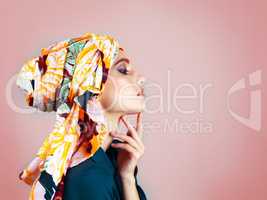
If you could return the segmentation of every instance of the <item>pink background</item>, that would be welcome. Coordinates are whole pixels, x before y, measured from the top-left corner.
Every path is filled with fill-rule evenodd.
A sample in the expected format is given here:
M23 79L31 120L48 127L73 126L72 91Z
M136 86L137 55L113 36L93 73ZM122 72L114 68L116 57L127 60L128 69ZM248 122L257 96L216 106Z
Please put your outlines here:
M54 113L42 113L22 114L13 110L12 102L21 107L24 103L23 94L12 83L12 78L18 71L25 60L39 54L41 48L47 46L56 41L79 35L85 32L108 33L116 37L125 48L135 65L147 78L149 84L153 83L159 85L162 93L155 87L147 91L148 95L156 94L162 97L162 109L152 113L146 113L144 119L145 126L144 139L146 151L139 164L139 180L149 199L158 200L167 199L202 200L267 200L267 165L266 100L265 81L267 61L266 57L267 45L267 13L267 4L265 0L251 1L242 0L225 1L219 0L187 1L77 1L17 1L11 0L1 4L1 79L1 136L1 199L27 199L30 187L18 180L18 172L29 162L46 135L51 131L55 117ZM259 131L251 129L237 121L230 115L226 104L227 92L235 82L257 70L261 70L262 80L260 87L262 91L262 125ZM173 97L178 86L185 83L192 84L198 94L200 85L211 84L211 88L207 89L203 104L204 108L203 113L199 112L198 99L176 100L176 104L184 109L193 109L197 112L190 114L183 114L176 109L173 103L168 103L168 99ZM210 131L203 133L191 131L187 132L173 128L165 128L165 120L172 124L175 120L192 123L195 119L202 119L202 124L209 123L213 126ZM249 116L249 90L242 90L231 98L231 109L243 116ZM159 107L159 98L149 102L150 109ZM185 90L184 94L192 94L192 90ZM168 69L171 75L168 79ZM8 83L12 86L10 91Z

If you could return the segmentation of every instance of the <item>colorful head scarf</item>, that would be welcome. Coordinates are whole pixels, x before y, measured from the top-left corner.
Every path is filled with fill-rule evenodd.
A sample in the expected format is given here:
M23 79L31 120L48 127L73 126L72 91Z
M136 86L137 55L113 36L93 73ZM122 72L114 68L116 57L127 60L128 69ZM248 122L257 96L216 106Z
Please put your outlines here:
M98 97L102 90L107 79L108 72L114 61L119 51L119 46L118 41L107 35L99 35L87 32L80 37L67 39L63 41L57 42L47 48L42 48L41 55L31 59L24 64L18 75L16 84L21 88L27 92L26 97L27 104L40 110L45 112L56 111L56 122L51 133L47 136L30 164L20 173L27 177L22 179L26 183L32 186L29 199L34 200L62 199L64 182L64 177L71 161L72 156L77 150L81 142L81 137L86 138L89 142L87 158L93 156L96 151L100 146L107 131L107 124L97 104ZM47 189L44 185L40 184L40 174L45 171L52 179L54 187L47 195Z

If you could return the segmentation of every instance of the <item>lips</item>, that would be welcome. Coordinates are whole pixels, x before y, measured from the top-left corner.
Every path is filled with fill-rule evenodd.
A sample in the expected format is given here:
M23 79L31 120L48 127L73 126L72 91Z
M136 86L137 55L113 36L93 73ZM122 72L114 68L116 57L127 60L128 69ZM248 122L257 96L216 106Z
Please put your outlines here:
M137 96L144 96L144 90L142 88L137 94Z

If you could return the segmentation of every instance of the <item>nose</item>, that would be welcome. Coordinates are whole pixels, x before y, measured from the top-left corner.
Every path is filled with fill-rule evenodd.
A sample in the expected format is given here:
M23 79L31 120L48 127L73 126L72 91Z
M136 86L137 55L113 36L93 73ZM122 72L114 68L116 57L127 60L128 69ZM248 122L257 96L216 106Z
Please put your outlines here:
M146 80L144 76L140 76L140 77L137 82L140 87L143 88L144 85Z

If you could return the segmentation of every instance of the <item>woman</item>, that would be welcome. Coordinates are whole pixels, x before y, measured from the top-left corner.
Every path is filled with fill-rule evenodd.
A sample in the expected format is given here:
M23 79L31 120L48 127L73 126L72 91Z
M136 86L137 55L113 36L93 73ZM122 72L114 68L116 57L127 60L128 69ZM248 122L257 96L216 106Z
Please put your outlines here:
M68 39L54 44L47 48L42 49L41 55L26 62L19 74L16 85L27 91L27 104L43 111L57 111L57 119L53 131L47 137L32 162L20 174L20 179L32 186L30 199L64 199L68 200L91 199L99 200L104 199L146 199L145 193L137 183L137 163L144 152L144 145L142 141L142 126L141 113L144 108L144 96L143 89L144 77L138 74L131 63L123 48L119 46L118 42L110 36L104 36L90 33L86 33L80 37ZM131 114L137 114L136 127L132 126L127 120L125 116ZM119 133L117 129L119 123L123 123L128 128L127 134Z

